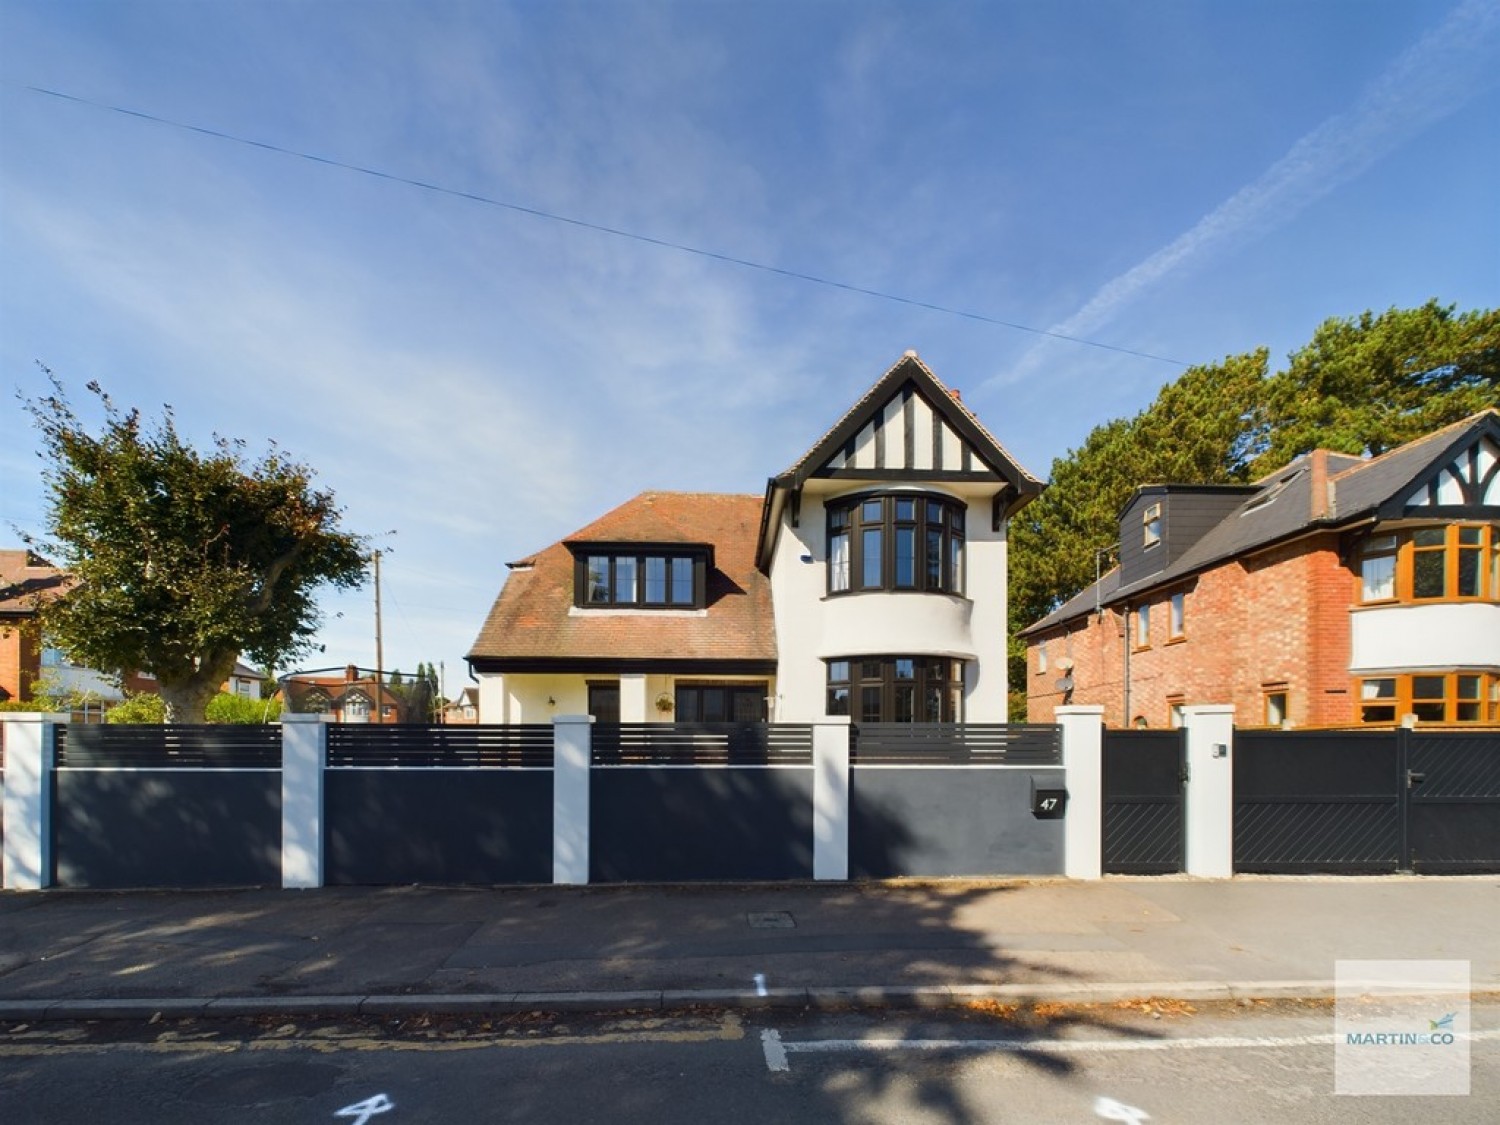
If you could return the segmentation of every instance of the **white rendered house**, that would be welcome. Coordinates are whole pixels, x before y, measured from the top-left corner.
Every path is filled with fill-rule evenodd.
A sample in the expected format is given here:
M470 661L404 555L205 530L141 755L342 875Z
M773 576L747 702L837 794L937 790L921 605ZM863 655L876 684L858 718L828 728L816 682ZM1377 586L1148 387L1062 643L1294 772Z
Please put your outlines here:
M979 420L909 351L790 468L770 479L764 496L681 493L644 493L560 542L515 564L467 659L480 684L480 720L487 723L545 722L556 714L589 712L605 722L813 721L827 715L849 715L861 722L1005 722L1007 710L1006 653L1007 524L1010 516L1041 492L1042 484L1018 465Z

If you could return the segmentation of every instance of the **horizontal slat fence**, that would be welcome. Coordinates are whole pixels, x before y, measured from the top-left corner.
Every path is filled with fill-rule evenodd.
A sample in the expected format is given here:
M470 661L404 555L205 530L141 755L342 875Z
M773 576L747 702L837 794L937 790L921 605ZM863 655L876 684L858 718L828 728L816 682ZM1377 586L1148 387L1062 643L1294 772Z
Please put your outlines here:
M282 763L281 730L278 725L58 725L55 736L56 764L61 768L200 769L204 768L279 769Z
M377 725L353 724L331 724L327 727L329 767L464 768L550 768L553 764L553 728L550 724L461 726L401 724Z
M592 729L592 760L594 765L812 765L812 725L802 724L732 723L646 723L642 724L596 724Z
M923 766L999 764L1012 765L1060 765L1062 760L1061 725L1049 724L943 724L861 723L853 728L851 743L851 762L860 765L919 765Z

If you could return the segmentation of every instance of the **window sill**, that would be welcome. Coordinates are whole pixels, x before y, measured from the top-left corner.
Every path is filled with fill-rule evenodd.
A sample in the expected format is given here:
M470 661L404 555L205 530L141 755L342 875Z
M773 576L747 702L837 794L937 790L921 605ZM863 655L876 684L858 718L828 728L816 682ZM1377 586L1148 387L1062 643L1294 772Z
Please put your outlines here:
M942 597L967 604L972 604L971 600L964 594L935 590L894 589L878 588L866 588L825 593L820 600L827 601L863 596L880 595L905 597L912 596Z
M1168 647L1185 643L1188 639L1186 635L1178 635L1168 639L1165 643Z

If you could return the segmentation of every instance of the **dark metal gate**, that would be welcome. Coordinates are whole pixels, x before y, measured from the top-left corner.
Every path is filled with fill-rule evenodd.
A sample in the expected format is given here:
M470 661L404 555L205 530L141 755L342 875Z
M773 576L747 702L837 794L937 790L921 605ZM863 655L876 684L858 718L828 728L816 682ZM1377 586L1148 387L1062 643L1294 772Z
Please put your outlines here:
M1494 732L1396 731L1313 732L1238 731L1234 752L1234 870L1241 872L1292 873L1384 873L1403 871L1434 873L1500 871L1500 735Z
M1103 872L1119 874L1160 874L1181 872L1184 866L1184 809L1183 790L1186 777L1186 745L1183 731L1105 730L1103 737Z

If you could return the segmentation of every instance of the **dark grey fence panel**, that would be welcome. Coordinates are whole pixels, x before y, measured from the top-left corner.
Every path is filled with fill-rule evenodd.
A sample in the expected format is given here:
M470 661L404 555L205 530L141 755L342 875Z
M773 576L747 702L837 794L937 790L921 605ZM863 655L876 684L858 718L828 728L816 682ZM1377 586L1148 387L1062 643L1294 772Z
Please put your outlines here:
M61 725L55 728L56 761L59 767L183 769L214 768L281 768L281 734L280 725L212 725L98 724L73 726Z
M1411 869L1425 873L1500 872L1500 732L1418 731L1406 734L1408 753L1406 762L1408 839Z
M1036 819L1031 810L1032 787L1063 789L1064 777L1062 770L994 768L882 768L865 766L850 771L850 878L860 879L924 876L1049 875L1064 872L1064 819Z
M735 723L643 723L639 724L597 724L591 729L592 760L595 765L641 764L672 765L810 765L812 750L812 726L803 724Z
M1278 873L1346 872L1391 872L1400 868L1404 849L1400 731L1314 732L1294 731L1237 731L1235 738L1233 771L1234 799L1233 851L1235 871Z
M325 776L325 881L331 885L466 884L548 883L552 880L552 774L550 770L428 769L344 769L330 769Z
M281 776L279 770L194 770L175 767L161 770L59 769L55 776L53 816L55 885L97 888L281 885Z
M1108 874L1170 874L1185 869L1185 734L1180 730L1105 730L1102 745L1102 870Z
M553 729L551 724L466 726L399 724L331 724L328 728L328 762L331 767L550 767L553 763Z
M644 882L809 879L813 869L812 773L811 769L748 767L698 768L636 766L593 770L590 785L590 882Z
M1062 762L1061 725L870 723L861 723L854 728L851 738L851 762L867 764L953 765L989 764L1058 765Z

